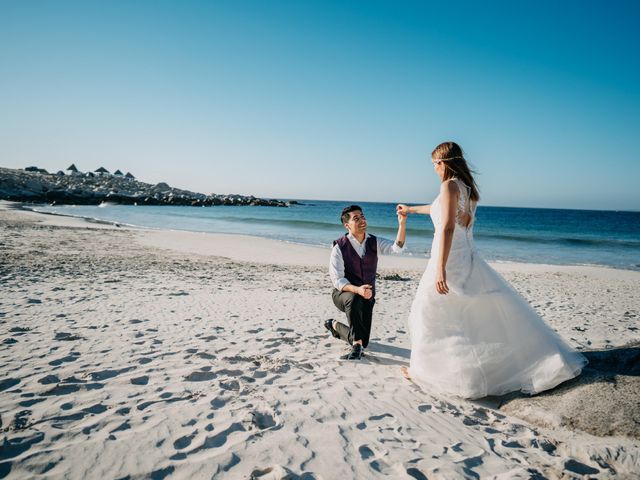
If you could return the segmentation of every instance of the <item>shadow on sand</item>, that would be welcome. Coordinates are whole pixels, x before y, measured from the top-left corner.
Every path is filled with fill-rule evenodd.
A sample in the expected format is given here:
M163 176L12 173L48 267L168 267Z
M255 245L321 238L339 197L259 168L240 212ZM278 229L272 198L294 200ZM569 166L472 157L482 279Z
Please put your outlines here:
M583 371L583 375L587 374L591 371L602 374L636 376L640 376L640 343L621 347L602 350L580 352L590 361Z
M367 350L373 354L365 357L365 359L368 359L373 362L384 365L389 365L408 366L408 361L410 357L410 350L402 347L374 342L370 342L367 348Z
M640 403L637 399L640 395L640 343L634 343L622 347L582 352L589 361L579 376L562 384L555 388L534 396L529 396L519 392L492 398L500 410L536 424L545 425L550 417L558 419L559 425L582 430L598 436L623 435L640 439Z

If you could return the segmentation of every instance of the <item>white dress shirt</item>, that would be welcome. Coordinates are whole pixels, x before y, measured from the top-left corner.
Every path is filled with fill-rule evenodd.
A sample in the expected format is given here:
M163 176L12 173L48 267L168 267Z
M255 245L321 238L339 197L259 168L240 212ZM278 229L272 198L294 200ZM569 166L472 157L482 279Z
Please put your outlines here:
M333 285L337 290L342 291L343 288L350 283L345 276L345 270L343 257L339 245L337 244L333 246L331 253L329 268L330 277ZM404 246L400 247L393 241L376 236L378 254L400 253L404 250ZM367 233L364 240L361 244L350 232L347 237L357 254L362 258L366 252L366 241L371 236Z

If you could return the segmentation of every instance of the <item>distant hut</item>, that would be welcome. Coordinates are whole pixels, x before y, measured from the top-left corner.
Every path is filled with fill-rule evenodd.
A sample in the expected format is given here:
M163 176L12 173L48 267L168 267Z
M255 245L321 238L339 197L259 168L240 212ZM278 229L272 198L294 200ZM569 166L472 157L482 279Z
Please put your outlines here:
M95 172L98 176L109 175L110 173L108 170L103 167L101 167L97 169L96 168Z
M129 179L130 180L135 180L135 177L129 172L127 172L125 176L125 178Z
M95 177L95 174L94 173L89 171L84 174L87 177Z
M66 170L68 175L79 175L80 173L75 164L71 164Z
M45 169L44 169L34 166L28 166L30 167L26 167L24 170L28 172L32 172L44 174L48 175L50 173Z
M114 172L114 176L121 177L125 176L124 175L119 169Z
M56 174L56 176L65 176L65 173L61 170L59 170Z

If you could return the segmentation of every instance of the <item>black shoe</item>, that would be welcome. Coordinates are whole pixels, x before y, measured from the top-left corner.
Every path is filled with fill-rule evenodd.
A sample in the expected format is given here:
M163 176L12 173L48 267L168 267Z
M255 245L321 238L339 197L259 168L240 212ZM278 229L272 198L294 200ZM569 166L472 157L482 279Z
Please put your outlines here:
M349 360L360 360L363 356L363 349L362 345L356 343L352 347L352 348L351 352L341 357L342 359Z
M324 322L324 324L325 328L331 333L334 338L340 338L338 333L337 332L333 327L333 319L329 319Z

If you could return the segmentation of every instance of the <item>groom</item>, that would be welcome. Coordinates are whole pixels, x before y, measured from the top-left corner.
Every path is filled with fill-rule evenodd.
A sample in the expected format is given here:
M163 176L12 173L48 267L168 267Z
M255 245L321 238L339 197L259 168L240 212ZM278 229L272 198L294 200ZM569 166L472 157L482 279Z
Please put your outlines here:
M339 338L351 345L351 351L341 358L349 360L359 360L363 355L363 351L368 345L371 328L373 307L375 303L375 284L378 259L378 254L399 253L403 251L406 233L406 215L398 214L398 230L395 242L367 234L367 222L361 207L357 205L352 205L343 209L340 219L348 233L334 241L330 259L329 271L334 288L332 295L333 301L337 308L346 314L348 326L333 319L325 320L325 326L335 338Z

